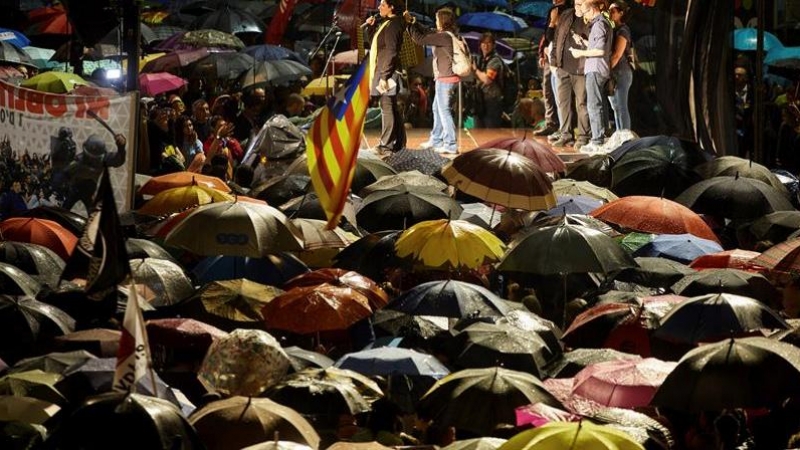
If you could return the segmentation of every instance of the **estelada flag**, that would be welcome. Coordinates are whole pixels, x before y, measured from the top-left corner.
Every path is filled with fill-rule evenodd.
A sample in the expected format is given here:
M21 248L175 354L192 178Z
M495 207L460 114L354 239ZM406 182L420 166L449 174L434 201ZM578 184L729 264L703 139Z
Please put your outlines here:
M130 392L135 391L136 383L147 375L151 361L144 320L138 302L137 288L132 284L121 329L121 334L113 383L113 390L120 392Z
M280 0L278 6L278 10L273 17L265 35L265 44L280 45L283 39L283 36L292 16L297 0Z
M346 202L353 176L370 95L370 77L367 70L369 59L367 58L339 91L329 101L314 121L306 138L307 163L312 182L328 220L327 228L332 229L337 226Z

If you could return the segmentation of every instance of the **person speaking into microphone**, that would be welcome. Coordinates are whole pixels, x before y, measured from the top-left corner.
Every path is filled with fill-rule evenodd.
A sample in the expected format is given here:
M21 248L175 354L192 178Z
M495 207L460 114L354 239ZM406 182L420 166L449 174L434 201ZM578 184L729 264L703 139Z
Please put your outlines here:
M400 6L399 0L380 0L378 15L368 17L362 26L371 32L372 36L369 57L369 72L372 76L371 97L379 96L382 119L382 127L380 141L376 149L377 153L381 156L402 150L406 143L406 136L402 118L397 105L398 85L398 78L397 71L400 61L399 57L404 31L403 19L398 13Z

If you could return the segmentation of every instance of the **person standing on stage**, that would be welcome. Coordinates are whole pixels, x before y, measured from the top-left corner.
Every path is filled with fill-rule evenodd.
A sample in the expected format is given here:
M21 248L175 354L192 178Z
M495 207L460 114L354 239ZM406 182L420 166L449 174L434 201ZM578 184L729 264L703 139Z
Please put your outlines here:
M395 77L400 61L399 57L404 31L403 19L398 13L400 6L399 0L381 0L379 4L379 15L382 20L373 35L369 56L369 68L372 75L371 96L380 96L380 104L382 120L382 129L377 152L382 155L387 153L400 151L405 147L406 137L403 118L401 117L397 102L399 83ZM371 16L364 22L370 29L374 29L379 20L375 16Z
M419 146L424 149L431 148L443 153L458 154L458 149L456 129L451 110L451 106L455 89L460 81L460 77L453 72L454 53L453 42L453 35L457 37L456 20L454 12L448 8L441 8L436 13L436 30L426 30L416 23L416 18L407 11L403 14L408 25L408 30L413 41L419 45L433 46L433 71L435 82L435 90L432 108L434 119L433 127L428 141Z
M481 36L480 43L481 53L476 63L473 63L473 71L477 79L477 104L478 108L477 121L477 128L498 128L502 127L503 103L503 85L505 74L505 64L495 50L496 42L493 33L487 31Z

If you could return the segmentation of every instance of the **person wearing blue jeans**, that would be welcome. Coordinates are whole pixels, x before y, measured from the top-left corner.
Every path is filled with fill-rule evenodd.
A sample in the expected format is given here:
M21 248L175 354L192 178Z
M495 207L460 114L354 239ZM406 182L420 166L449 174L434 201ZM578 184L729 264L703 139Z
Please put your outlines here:
M615 89L612 96L607 97L614 112L616 130L631 130L631 119L628 104L628 96L633 77L633 71L631 63L632 49L632 39L630 27L626 23L629 7L624 1L620 0L611 4L609 8L609 17L615 23L613 49L610 59L611 71L615 81Z
M590 22L590 30L588 38L588 44L585 50L574 48L569 49L574 58L585 58L584 71L586 86L587 106L591 131L591 140L589 145L581 149L581 153L597 153L605 141L605 128L607 121L604 107L605 85L610 76L610 58L613 33L612 26L609 20L602 14L606 7L606 0L586 0L583 5L584 18Z
M433 46L433 71L435 82L435 91L432 105L433 113L433 127L428 141L419 147L424 148L433 148L440 152L454 154L458 153L458 148L455 125L450 107L453 97L454 89L460 81L460 77L453 72L453 66L454 52L452 35L457 35L455 12L448 8L442 8L436 12L436 30L424 29L407 10L403 15L408 24L407 29L413 41L419 45Z

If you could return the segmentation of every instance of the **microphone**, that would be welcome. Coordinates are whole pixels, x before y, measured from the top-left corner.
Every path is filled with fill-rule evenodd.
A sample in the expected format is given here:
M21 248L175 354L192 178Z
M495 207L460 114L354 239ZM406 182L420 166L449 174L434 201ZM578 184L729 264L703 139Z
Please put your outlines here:
M360 25L361 30L362 29L365 29L370 26L366 21ZM377 13L371 16L371 17L375 19L376 21L380 19L380 15L381 14ZM370 19L369 18L365 19L366 20Z

